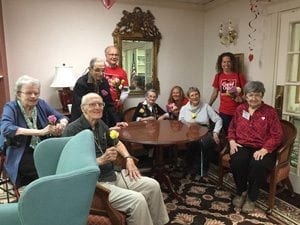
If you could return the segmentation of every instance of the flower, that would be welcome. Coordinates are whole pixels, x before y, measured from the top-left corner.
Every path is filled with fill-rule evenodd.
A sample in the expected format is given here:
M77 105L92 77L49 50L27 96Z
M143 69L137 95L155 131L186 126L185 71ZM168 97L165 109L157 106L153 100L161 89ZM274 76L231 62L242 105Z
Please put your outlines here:
M139 113L144 113L145 111L142 107L139 111Z
M116 89L116 91L120 94L123 88L125 81L126 80L122 79L121 80L118 78L113 78L109 81L111 82L111 86L115 89Z
M49 125L55 125L57 120L58 119L54 116L56 115L51 115L49 116L48 117L48 121Z
M167 111L172 112L173 112L178 109L178 108L175 103L171 103L167 105Z
M115 130L111 130L109 136L110 134L110 138L114 141L113 142L115 146L117 144L117 140L119 136L119 132Z
M232 98L236 98L241 92L241 88L239 87L233 86L232 88L226 91L226 95L230 96Z
M195 113L192 113L192 119L195 119L197 116Z

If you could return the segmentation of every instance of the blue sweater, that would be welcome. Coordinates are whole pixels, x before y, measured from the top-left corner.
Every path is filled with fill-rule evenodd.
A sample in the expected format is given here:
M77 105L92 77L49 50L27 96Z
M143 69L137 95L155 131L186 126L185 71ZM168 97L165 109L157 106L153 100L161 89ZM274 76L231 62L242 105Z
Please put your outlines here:
M14 143L7 147L6 154L5 168L12 182L15 184L17 179L19 164L25 149L28 138L28 136L20 135L16 135L16 132L19 127L28 128L26 122L18 105L16 101L12 101L5 104L1 120L1 133L6 139L10 139ZM42 128L46 127L48 124L48 116L55 115L58 121L65 117L50 106L43 100L39 99L37 105L37 119Z

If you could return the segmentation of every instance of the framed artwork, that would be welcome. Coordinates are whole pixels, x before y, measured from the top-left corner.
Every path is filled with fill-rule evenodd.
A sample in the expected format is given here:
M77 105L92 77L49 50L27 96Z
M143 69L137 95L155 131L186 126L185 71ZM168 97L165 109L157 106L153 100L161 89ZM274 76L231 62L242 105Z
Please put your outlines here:
M244 54L242 53L237 53L239 54L234 54L236 61L236 66L235 70L239 73L245 74L244 73Z

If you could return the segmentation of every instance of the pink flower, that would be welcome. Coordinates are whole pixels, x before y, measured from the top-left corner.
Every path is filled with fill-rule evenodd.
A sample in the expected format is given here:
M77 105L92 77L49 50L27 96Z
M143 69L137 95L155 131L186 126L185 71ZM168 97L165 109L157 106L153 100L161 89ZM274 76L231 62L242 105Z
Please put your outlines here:
M48 123L51 125L55 125L57 120L58 119L54 116L56 115L51 115L49 116L48 117Z
M172 112L178 109L178 107L174 104L176 103L171 103L167 105L167 111Z

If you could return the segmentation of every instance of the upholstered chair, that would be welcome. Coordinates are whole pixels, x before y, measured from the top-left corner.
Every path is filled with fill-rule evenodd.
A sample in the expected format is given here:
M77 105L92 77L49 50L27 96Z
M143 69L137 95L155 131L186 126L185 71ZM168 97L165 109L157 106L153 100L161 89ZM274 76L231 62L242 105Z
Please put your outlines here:
M96 184L99 174L99 169L96 161L93 134L90 130L85 130L72 137L47 139L38 144L34 153L34 159L39 178L27 185L21 194L19 202L15 203L0 204L0 224L11 225L65 225L69 224L76 225L84 225L86 224L95 189Z

